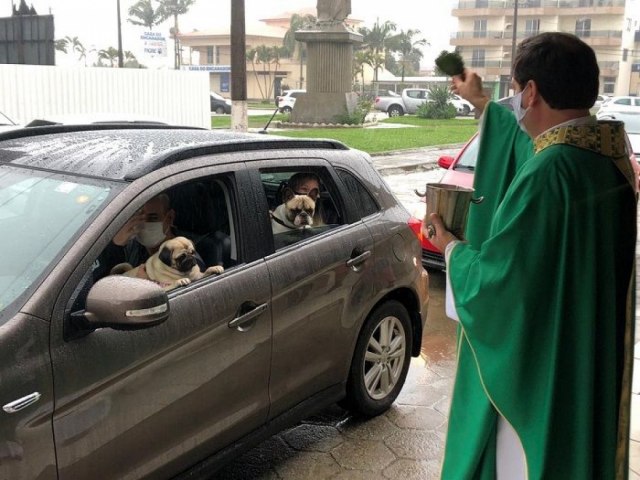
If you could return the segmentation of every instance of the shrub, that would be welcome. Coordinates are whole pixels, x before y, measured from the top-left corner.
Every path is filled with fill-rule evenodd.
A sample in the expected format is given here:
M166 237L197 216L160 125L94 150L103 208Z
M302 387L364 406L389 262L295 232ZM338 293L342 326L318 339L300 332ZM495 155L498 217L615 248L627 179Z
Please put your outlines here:
M447 86L433 86L430 90L429 102L420 105L416 113L417 116L422 118L439 119L448 119L456 117L456 110L454 106L448 102L450 98L452 98L451 94Z
M366 116L372 108L373 104L371 100L365 98L359 97L356 107L352 113L346 112L340 115L336 116L337 123L351 125L361 125L364 123Z

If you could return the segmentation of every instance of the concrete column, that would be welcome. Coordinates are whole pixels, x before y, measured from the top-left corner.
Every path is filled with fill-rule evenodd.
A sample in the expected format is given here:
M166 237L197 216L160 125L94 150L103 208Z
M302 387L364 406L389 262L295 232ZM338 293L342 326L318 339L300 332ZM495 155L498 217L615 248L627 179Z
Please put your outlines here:
M352 91L352 72L353 44L362 42L362 35L347 29L343 24L334 24L327 26L319 25L316 30L299 31L295 33L296 40L307 42L308 59L307 64L307 93L297 98L291 117L292 123L337 123L341 115L353 112L357 104L357 94Z

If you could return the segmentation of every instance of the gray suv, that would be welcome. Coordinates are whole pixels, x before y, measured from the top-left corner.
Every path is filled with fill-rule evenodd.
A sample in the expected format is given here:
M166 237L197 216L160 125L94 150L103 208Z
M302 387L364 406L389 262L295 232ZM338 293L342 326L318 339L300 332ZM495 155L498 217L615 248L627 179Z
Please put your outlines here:
M337 401L358 414L374 417L389 408L403 386L411 356L419 355L428 299L428 276L422 267L420 243L407 224L410 217L372 166L367 155L330 140L291 139L155 125L38 126L0 134L0 406L0 478L40 479L204 477L262 439ZM162 197L172 213L166 229L191 240L203 266L217 265L223 271L170 290L148 279L111 274L115 236L153 199ZM311 226L273 235L270 214L278 207L284 182L299 172L312 172L319 180L323 220ZM175 251L168 252L168 266L180 261Z

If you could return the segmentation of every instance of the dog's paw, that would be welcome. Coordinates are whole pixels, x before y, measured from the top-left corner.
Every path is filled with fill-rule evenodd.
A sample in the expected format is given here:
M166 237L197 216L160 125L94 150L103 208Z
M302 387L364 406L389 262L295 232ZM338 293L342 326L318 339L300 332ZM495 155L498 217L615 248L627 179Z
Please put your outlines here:
M188 278L183 278L176 281L176 286L185 286L190 284L191 282L192 281Z
M205 276L214 275L218 275L224 272L224 268L221 266L211 266L206 269L204 273Z

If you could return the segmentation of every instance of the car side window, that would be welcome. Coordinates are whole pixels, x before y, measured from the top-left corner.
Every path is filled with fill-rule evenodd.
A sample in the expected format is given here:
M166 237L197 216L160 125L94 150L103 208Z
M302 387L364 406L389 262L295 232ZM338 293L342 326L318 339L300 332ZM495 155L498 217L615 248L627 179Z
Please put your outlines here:
M233 212L234 197L231 177L218 176L205 178L179 184L143 201L138 212L123 225L94 262L92 268L91 283L111 274L123 274L140 278L147 278L160 284L168 290L175 288L167 279L178 272L192 272L189 263L179 264L178 253L173 254L173 249L191 249L172 241L184 236L195 248L194 261L201 272L209 276L229 269L238 263L238 250L236 228ZM74 299L73 311L84 308L84 298L89 288L80 289L79 298ZM170 255L159 248L165 241L171 244ZM199 280L198 275L191 273L190 281ZM167 271L158 273L154 266ZM147 261L152 261L155 265L149 265ZM136 223L131 223L135 217Z
M300 168L276 169L261 169L260 174L264 192L269 206L270 221L276 249L282 248L308 238L325 232L342 224L344 217L338 206L336 190L326 169L318 168L311 169L301 166Z
M339 169L336 171L352 196L355 204L358 208L359 216L365 217L376 213L381 209L373 197L360 181L351 173L343 169Z

